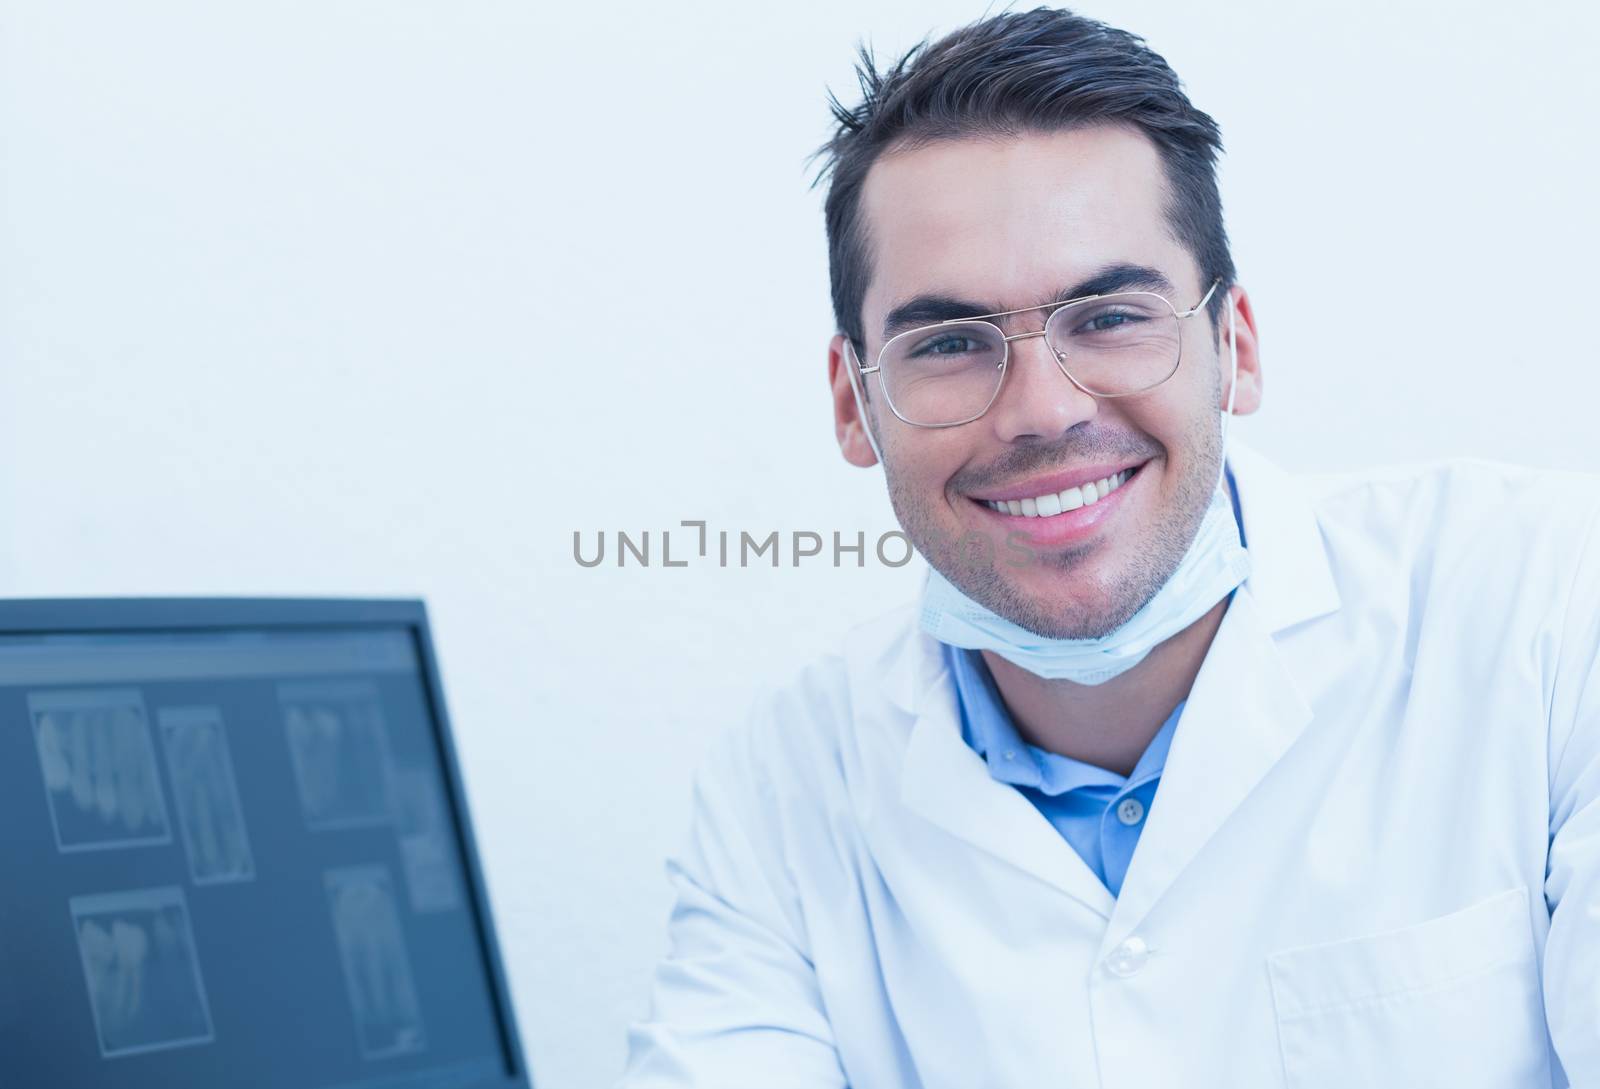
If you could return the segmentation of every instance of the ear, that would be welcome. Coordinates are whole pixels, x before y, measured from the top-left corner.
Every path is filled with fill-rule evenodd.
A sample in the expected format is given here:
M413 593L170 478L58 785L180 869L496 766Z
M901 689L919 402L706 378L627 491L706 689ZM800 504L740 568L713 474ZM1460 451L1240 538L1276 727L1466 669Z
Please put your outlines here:
M1252 306L1245 288L1236 285L1228 291L1225 307L1217 318L1220 331L1218 359L1220 374L1221 400L1217 408L1224 411L1228 405L1229 390L1228 385L1233 366L1229 351L1229 318L1231 309L1237 357L1237 374L1233 405L1233 415L1249 415L1258 410L1262 399L1262 378L1258 336Z
M828 344L828 375L834 412L836 437L843 455L850 464L865 468L878 463L872 439L865 430L871 423L862 417L863 406L868 413L873 411L869 397L870 385L860 373L853 349L849 348L844 334L835 334Z
M1227 301L1218 317L1219 336L1216 363L1221 379L1222 400L1218 404L1218 409L1227 409L1227 380L1235 364L1227 351L1228 322L1230 313L1234 319L1234 336L1238 343L1238 377L1234 397L1234 416L1248 416L1261 406L1261 344L1256 337L1256 314L1250 304L1250 294L1235 284L1227 294Z

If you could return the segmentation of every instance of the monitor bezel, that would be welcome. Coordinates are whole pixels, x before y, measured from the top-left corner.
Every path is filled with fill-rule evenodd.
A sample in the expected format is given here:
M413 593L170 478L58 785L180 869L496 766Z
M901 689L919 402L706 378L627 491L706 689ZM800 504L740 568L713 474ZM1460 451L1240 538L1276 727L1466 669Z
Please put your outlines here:
M500 1038L513 1070L472 1084L471 1089L535 1089L522 1046L478 850L424 600L417 598L128 597L124 598L45 598L0 600L0 636L208 633L231 631L408 628L414 644L434 732L434 740L444 773L476 920L480 949L493 992ZM396 1075L396 1085L416 1086L416 1073Z

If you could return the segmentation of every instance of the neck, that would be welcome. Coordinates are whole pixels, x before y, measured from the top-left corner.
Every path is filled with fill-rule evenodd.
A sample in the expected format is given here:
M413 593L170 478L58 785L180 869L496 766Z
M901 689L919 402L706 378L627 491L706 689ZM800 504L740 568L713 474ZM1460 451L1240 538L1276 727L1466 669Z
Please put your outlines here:
M1092 686L1042 678L987 650L981 652L1021 736L1031 745L1127 776L1176 706L1187 697L1230 602L1226 597L1197 621L1151 650L1139 664L1103 684Z

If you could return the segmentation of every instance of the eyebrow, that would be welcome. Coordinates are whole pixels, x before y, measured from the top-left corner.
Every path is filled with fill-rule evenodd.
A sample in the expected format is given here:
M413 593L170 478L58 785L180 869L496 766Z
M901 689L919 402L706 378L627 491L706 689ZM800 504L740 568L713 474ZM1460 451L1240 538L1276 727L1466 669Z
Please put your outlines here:
M916 297L890 310L884 321L882 334L885 339L912 328L951 320L1004 312L1007 308L939 294L929 294ZM1156 268L1123 262L1104 266L1082 281L1058 291L1051 303L1039 304L1045 306L1091 295L1101 295L1123 290L1149 290L1170 296L1177 290L1164 274Z

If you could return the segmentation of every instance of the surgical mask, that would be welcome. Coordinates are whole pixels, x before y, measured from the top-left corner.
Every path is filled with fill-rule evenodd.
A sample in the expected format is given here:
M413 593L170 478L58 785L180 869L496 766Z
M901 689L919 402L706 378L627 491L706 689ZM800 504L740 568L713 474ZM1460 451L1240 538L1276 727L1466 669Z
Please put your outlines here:
M1229 306L1229 334L1232 368L1227 409L1222 414L1222 466L1198 531L1175 571L1155 594L1134 616L1110 634L1094 639L1057 639L1039 635L1005 619L962 593L930 566L921 607L921 628L940 641L957 647L992 651L1021 668L1042 677L1090 685L1105 683L1139 664L1154 647L1191 625L1245 581L1250 572L1250 558L1241 541L1231 502L1225 486L1227 434L1232 413L1237 372L1234 312Z

